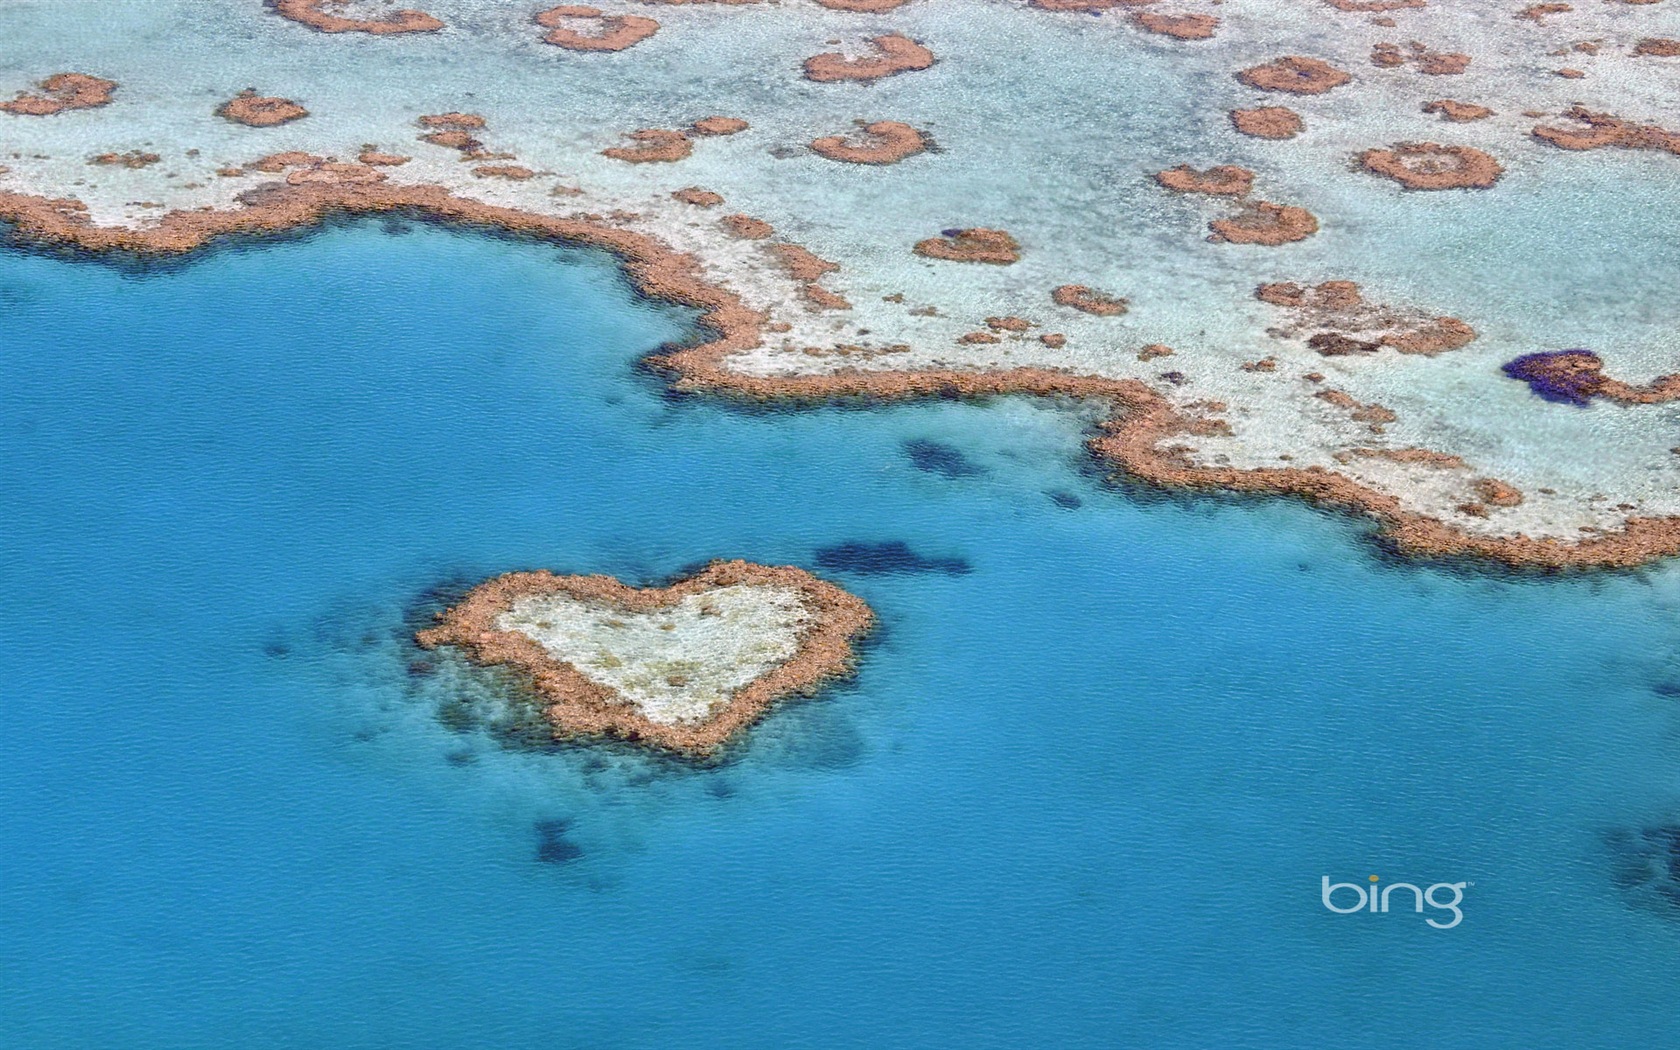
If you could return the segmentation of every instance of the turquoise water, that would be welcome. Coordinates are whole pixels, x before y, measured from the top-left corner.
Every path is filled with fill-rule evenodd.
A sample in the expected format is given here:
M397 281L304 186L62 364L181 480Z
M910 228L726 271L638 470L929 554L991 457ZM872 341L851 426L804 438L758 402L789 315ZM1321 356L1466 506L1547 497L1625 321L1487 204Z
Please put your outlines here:
M1105 486L1084 459L1073 414L1016 401L776 414L671 398L634 360L689 330L685 313L639 302L606 257L417 226L365 223L144 272L43 256L0 254L0 814L0 1044L23 1047L729 1046L1572 1047L1663 1045L1680 1038L1672 995L1680 922L1661 854L1680 815L1680 590L1670 569L1595 578L1512 579L1388 561L1354 523L1283 502L1183 501ZM451 589L505 569L542 567L654 581L716 556L817 566L824 549L899 542L938 565L924 573L826 572L871 602L883 620L855 682L772 715L723 764L703 769L605 747L531 748L462 714L455 698L484 690L450 664L417 667L406 633ZM1320 877L1360 882L1370 873L1424 884L1467 881L1461 926L1437 931L1413 913L1334 915L1320 904Z

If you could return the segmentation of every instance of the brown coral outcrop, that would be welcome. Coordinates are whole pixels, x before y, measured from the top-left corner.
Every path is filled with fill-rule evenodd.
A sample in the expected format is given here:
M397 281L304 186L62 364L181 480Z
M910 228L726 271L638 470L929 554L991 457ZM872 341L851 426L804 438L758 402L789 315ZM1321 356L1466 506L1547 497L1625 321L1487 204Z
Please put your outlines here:
M840 53L824 53L807 59L804 64L804 75L807 79L821 83L852 80L869 81L905 72L927 69L934 63L934 53L910 38L895 33L872 37L870 43L877 57L849 57Z
M1118 316L1126 313L1129 304L1125 298L1100 292L1079 283L1059 286L1052 290L1052 299L1056 304L1076 309L1089 314L1100 316Z
M348 6L346 0L269 0L270 5L280 16L325 33L361 32L376 35L391 35L439 31L445 27L444 23L423 11L411 9L397 9L377 18L356 18L333 13Z
M159 162L162 158L158 154L134 150L130 150L123 153L114 152L95 155L88 160L89 165L108 166L118 166L134 169L140 169Z
M289 185L300 186L316 184L349 185L369 184L383 181L389 176L371 166L317 159L310 164L288 173L286 181Z
M1532 4L1515 13L1514 17L1543 24L1545 18L1551 15L1566 13L1574 10L1570 4L1558 2Z
M1494 115L1494 111L1485 106L1445 99L1441 99L1423 103L1422 112L1441 115L1447 121L1461 123L1485 119Z
M1669 38L1644 38L1636 42L1631 53L1635 56L1670 57L1680 57L1680 40Z
M627 135L636 145L625 147L615 147L601 151L601 155L630 163L671 162L679 161L691 155L693 147L692 141L682 132L668 129L643 129Z
M1229 115L1234 128L1240 133L1259 138L1277 140L1293 138L1303 130L1303 122L1298 113L1285 107L1270 106L1247 109L1234 109Z
M1212 240L1232 243L1274 246L1300 241L1317 232L1319 225L1316 217L1303 208L1260 201L1248 205L1244 211L1235 217L1215 220L1209 223Z
M732 214L723 217L720 222L732 236L742 239L753 240L766 239L774 234L774 229L768 222L743 214Z
M536 172L530 168L518 165L480 165L471 170L476 177L487 178L499 178L514 181L525 181L534 177Z
M1407 189L1428 191L1471 188L1488 188L1494 185L1503 173L1503 168L1495 158L1480 149L1466 146L1452 146L1423 142L1397 144L1391 148L1367 150L1358 157L1359 164L1365 171L1395 180Z
M897 121L878 121L861 126L862 141L842 136L827 136L812 140L811 149L817 154L828 159L847 163L877 165L891 164L922 152L927 148L925 135L914 127Z
M1291 325L1270 331L1275 335L1304 339L1310 348L1327 357L1372 353L1387 347L1406 354L1434 355L1463 347L1477 337L1475 330L1457 317L1433 316L1414 309L1402 310L1366 300L1356 282L1332 279L1313 286L1287 282L1263 284L1256 289L1256 299L1292 312Z
M854 642L872 626L874 615L861 599L796 567L772 567L741 561L717 561L698 574L665 587L635 588L607 576L560 576L545 572L512 573L489 580L469 591L462 601L439 615L437 626L417 633L417 644L429 649L444 645L459 647L477 664L506 666L517 672L540 700L556 737L609 736L705 757L760 718L780 699L812 692L824 682L851 672L855 663ZM523 598L558 595L617 608L629 615L673 606L684 599L727 586L768 586L796 591L806 608L807 625L801 629L793 656L733 691L721 709L698 721L654 722L618 691L595 680L521 632L497 628L498 618Z
M57 114L64 111L100 107L109 102L117 86L116 82L82 73L67 72L55 74L40 82L40 93L20 92L12 101L0 102L0 111L17 115L41 116Z
M1593 112L1581 106L1574 106L1562 115L1578 122L1579 127L1536 126L1531 133L1537 138L1559 148L1578 151L1605 148L1664 151L1680 155L1680 133L1652 124L1639 124L1602 113Z
M1327 5L1344 12L1378 13L1399 10L1421 8L1427 6L1428 0L1326 0Z
M1300 56L1286 56L1243 70L1236 74L1238 80L1246 85L1260 90L1307 95L1313 95L1325 93L1350 82L1352 78L1349 74L1320 59Z
M743 119L724 116L709 116L695 121L689 126L692 133L704 136L728 136L747 130L750 126L749 122Z
M1448 53L1432 51L1422 42L1412 40L1404 51L1399 45L1386 42L1374 45L1371 60L1374 65L1386 68L1395 68L1411 62L1419 72L1429 75L1454 75L1464 73L1473 59L1469 54L1452 52Z
M717 193L698 187L686 187L672 192L672 197L682 202L701 207L713 207L724 202L724 198Z
M1011 235L1004 231L984 228L950 229L938 237L930 238L917 242L914 247L915 254L933 259L1006 265L1017 262L1020 257L1019 245Z
M537 24L550 30L543 38L546 43L569 50L583 52L615 52L622 51L654 35L660 28L659 21L644 16L607 14L597 8L584 5L561 5L538 13L534 18ZM600 31L592 33L581 32L573 26L592 24Z
M1084 13L1099 12L1117 8L1149 6L1157 0L1029 0L1029 6L1052 12L1079 12Z
M1133 15L1133 22L1145 31L1182 40L1205 40L1214 37L1220 21L1217 17L1205 14L1181 14L1177 15L1149 12L1140 12Z
M1479 478L1471 484L1482 503L1497 507L1512 507L1520 505L1524 502L1524 495L1519 489L1501 480L1494 478Z
M1250 191L1255 174L1247 169L1232 165L1220 165L1201 171L1184 164L1155 173L1154 178L1159 185L1174 192L1203 194L1223 196L1244 196Z
M271 127L291 122L308 116L308 110L289 99L257 95L254 89L246 89L214 110L216 115L237 123L253 127Z

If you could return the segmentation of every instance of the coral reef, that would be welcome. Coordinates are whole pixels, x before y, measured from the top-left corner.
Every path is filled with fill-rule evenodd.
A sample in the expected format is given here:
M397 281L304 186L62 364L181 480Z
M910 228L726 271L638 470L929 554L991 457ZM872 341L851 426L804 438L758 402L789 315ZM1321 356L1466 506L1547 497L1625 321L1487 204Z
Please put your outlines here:
M1229 115L1233 126L1238 132L1253 137L1277 140L1293 138L1301 132L1304 126L1301 117L1294 111L1285 107L1270 106L1250 109L1231 110Z
M601 155L630 163L673 162L681 160L691 155L693 147L692 141L682 132L668 129L644 129L631 133L627 136L636 145L624 147L615 147L600 151Z
M1415 310L1399 310L1383 304L1367 302L1356 282L1332 279L1313 286L1287 282L1262 284L1255 293L1258 300L1290 311L1292 325L1269 331L1278 336L1303 339L1308 347L1327 357L1367 354L1386 348L1402 353L1430 356L1464 347L1478 336L1472 327L1456 317L1434 316Z
M64 111L100 107L109 102L117 86L116 82L82 73L67 72L55 74L40 82L40 93L20 92L12 101L0 102L0 111L18 115L41 116L57 114Z
M416 633L421 647L458 646L477 664L506 666L516 671L540 701L557 737L610 736L699 756L708 755L763 716L779 700L814 691L825 682L852 672L855 660L854 642L872 627L874 616L863 600L800 569L719 560L700 573L665 587L633 588L606 576L561 576L546 572L511 573L482 583L439 617L437 626ZM711 630L707 621L731 618L733 631L791 632L791 651L786 653L770 639L741 638ZM585 621L569 634L527 622L532 615L562 617L568 614ZM634 633L624 621L659 616L658 630ZM711 690L695 699L693 677ZM748 661L746 681L730 661ZM562 602L552 612L543 602L557 598ZM625 634L629 640L597 637Z
M1159 185L1174 192L1203 194L1221 196L1244 196L1250 191L1255 174L1247 169L1232 165L1220 165L1201 171L1184 164L1156 173L1154 177Z
M1221 20L1217 17L1204 14L1181 14L1177 15L1152 12L1139 12L1133 15L1133 22L1141 28L1149 32L1182 40L1204 40L1213 38Z
M1235 76L1245 85L1265 91L1307 95L1323 94L1350 82L1353 77L1320 59L1300 56L1286 56L1241 71Z
M550 30L543 38L546 43L569 50L584 52L616 52L625 50L654 35L660 29L660 23L654 19L635 15L606 14L598 8L582 5L562 5L542 11L534 16L537 24ZM599 32L585 34L572 26L593 23Z
M377 18L357 18L333 13L349 6L347 0L269 0L270 6L281 16L324 33L360 32L375 35L391 35L439 31L445 27L443 22L422 11L411 9L397 9Z
M1478 121L1493 116L1495 111L1485 106L1445 99L1441 99L1423 103L1422 112L1441 115L1446 121L1458 123Z
M870 43L877 57L849 57L840 53L826 53L811 57L804 64L804 76L811 81L822 83L851 80L870 81L905 72L927 69L934 63L934 53L915 41L898 34L887 34L871 38Z
M1260 201L1249 204L1244 211L1234 217L1214 220L1209 225L1212 240L1241 244L1276 246L1302 240L1317 232L1319 228L1317 218L1304 208Z
M1428 191L1470 188L1488 188L1494 185L1503 173L1503 167L1495 158L1480 149L1466 146L1450 146L1424 142L1398 143L1393 148L1368 150L1359 155L1359 164L1365 171L1395 180L1407 189Z
M1052 290L1052 298L1055 303L1098 316L1116 316L1124 314L1128 308L1128 301L1124 298L1093 290L1085 285L1070 284L1059 286Z
M918 255L934 259L1007 265L1018 261L1020 257L1019 245L1011 235L1004 231L984 228L948 229L938 237L925 239L916 243L913 250Z
M253 127L271 127L291 122L308 116L308 110L293 101L283 98L257 95L254 89L245 89L216 109L215 114L231 121Z
M1664 151L1680 155L1680 133L1652 124L1639 124L1606 114L1591 111L1581 106L1574 106L1562 115L1585 127L1536 126L1532 132L1533 136L1561 149L1581 151L1603 148Z
M907 124L894 121L878 121L861 126L862 142L841 136L825 136L812 141L811 148L817 154L828 159L847 163L877 165L891 164L922 152L927 148L926 140L922 132Z

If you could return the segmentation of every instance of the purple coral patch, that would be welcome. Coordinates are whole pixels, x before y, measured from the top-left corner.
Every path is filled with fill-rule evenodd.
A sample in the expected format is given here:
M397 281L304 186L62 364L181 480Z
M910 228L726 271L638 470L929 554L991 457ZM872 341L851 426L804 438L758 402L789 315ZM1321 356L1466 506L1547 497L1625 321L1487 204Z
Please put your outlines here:
M1501 366L1506 375L1526 382L1534 393L1546 400L1586 407L1602 385L1601 361L1597 354L1585 349L1540 352L1524 355Z

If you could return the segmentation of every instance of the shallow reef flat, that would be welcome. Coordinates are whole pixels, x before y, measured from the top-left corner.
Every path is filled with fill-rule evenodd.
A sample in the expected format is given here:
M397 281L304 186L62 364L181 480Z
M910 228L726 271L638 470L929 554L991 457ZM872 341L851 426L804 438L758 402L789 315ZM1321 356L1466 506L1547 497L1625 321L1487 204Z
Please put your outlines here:
M0 212L23 240L113 253L183 253L219 237L309 226L336 212L411 212L618 252L643 292L702 308L702 337L651 359L677 387L729 396L797 401L1021 395L1100 401L1108 415L1088 447L1118 473L1161 486L1293 495L1375 516L1400 550L1544 566L1629 565L1680 551L1680 454L1675 447L1680 245L1680 1L1553 4L1459 0L1030 0L825 0L779 3L506 4L160 0L140 6L20 0L0 10L9 48L0 93Z

